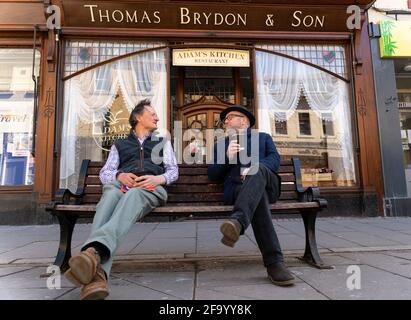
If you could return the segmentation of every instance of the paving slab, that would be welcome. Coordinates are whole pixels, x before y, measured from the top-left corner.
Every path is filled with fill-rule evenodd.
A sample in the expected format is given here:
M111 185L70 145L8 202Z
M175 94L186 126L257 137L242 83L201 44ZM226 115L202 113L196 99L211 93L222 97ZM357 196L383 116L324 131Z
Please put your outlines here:
M289 299L298 300L326 300L326 297L305 283L302 282L290 287L280 287L269 283L257 285L241 285L225 287L227 286L217 286L208 292L213 291L219 293L224 293L229 294L234 291L236 295L253 300L291 300ZM218 299L211 295L208 299Z
M0 261L4 259L10 261L21 258L28 258L47 257L51 257L56 255L57 250L56 241L47 241L43 242L34 242L10 251L0 254Z
M339 255L341 256L355 261L355 264L363 264L367 265L372 266L379 269L384 270L390 273L400 275L411 279L411 261L406 259L385 254L384 251L380 253L343 253Z
M302 236L294 234L280 234L282 235L278 235L278 237L282 250L287 250L304 249L305 245L305 238Z
M190 272L152 272L120 273L122 274L112 273L114 278L131 282L145 288L160 292L168 296L178 299L191 300L193 297L195 274L194 270Z
M251 299L249 297L245 297L237 294L237 292L232 291L228 293L216 291L212 289L196 288L195 295L195 300L235 300L233 301L240 300L247 300Z
M352 242L346 239L336 235L331 234L327 232L319 231L317 229L316 234L316 238L318 247L336 248L343 247L358 246L358 244Z
M0 278L3 277L21 272L34 268L29 266L22 267L24 266L0 266Z
M137 247L130 252L132 254L153 254L166 253L164 254L185 252L194 253L196 248L196 238L173 238L171 239L165 238L146 239L140 243Z
M322 220L318 220L317 223L317 230L318 230L329 233L340 232L345 232L352 231L352 229L345 226L343 226L333 223L330 221Z
M246 236L241 236L239 240L238 240L233 248L226 246L221 243L221 234L210 234L212 235L198 236L196 247L196 253L205 253L207 252L232 254L236 252L245 252L256 251L259 249L254 242L250 240L250 238Z
M393 252L384 252L384 254L389 255L395 257L402 258L407 260L411 260L411 252L407 251L401 252L403 251L397 251Z
M360 246L389 246L401 244L399 242L385 239L372 235L361 232L354 231L352 232L343 232L335 233L334 235L343 239L356 243Z
M3 277L0 277L0 288L5 289L47 289L47 278L42 276L47 273L47 266L41 267L36 267L17 273L13 273ZM61 288L69 288L73 285L67 281L64 277L60 277L60 282Z
M376 300L396 300L405 299L409 300L411 297L411 280L367 265L359 265L361 273L361 290L349 290L347 283L348 278L353 274L347 274L347 266L338 266L333 270L323 270L319 271L304 267L298 268L293 268L293 272L312 287L331 299L355 300L359 299Z
M72 289L57 290L53 290L37 288L23 289L19 288L15 289L6 289L0 288L0 299L3 300L54 300L63 295L71 291Z

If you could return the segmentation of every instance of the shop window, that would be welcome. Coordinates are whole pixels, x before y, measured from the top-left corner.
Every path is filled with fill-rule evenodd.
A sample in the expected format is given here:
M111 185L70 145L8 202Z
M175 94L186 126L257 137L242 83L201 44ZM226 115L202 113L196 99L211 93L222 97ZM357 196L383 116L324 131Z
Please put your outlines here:
M304 186L334 187L339 186L356 186L356 180L352 136L353 132L350 111L350 87L349 83L314 67L298 61L270 53L257 50L256 55L257 94L259 129L272 135L282 159L300 158L302 168L302 182ZM275 119L287 124L287 137L281 137L277 132L280 125L273 125L273 114ZM342 66L346 64L345 60L337 62ZM292 53L294 45L287 50ZM313 51L319 46L312 45ZM298 51L294 51L293 56L297 55Z
M411 89L399 89L403 92L398 93L399 101L400 120L401 136L403 155L404 167L407 184L408 192L409 196L411 196ZM397 85L399 80L397 78ZM411 81L407 83L411 84Z
M307 113L303 112L305 113L300 113L298 114L299 122L299 129L300 135L305 136L311 136L311 132L310 115L307 111Z
M105 161L112 145L115 140L126 137L130 131L128 120L131 111L139 101L148 98L156 110L159 117L158 130L163 132L167 126L166 112L167 100L167 85L166 52L165 49L147 51L108 63L82 73L65 81L64 86L64 110L62 130L60 170L60 187L76 190L82 159L90 159L94 161ZM105 59L113 54L127 52L138 47L149 47L153 45L139 43L135 45L108 42L105 47L104 42L99 42L95 50L108 54L97 58ZM72 57L72 49L91 44L72 41L67 46L68 58ZM76 69L85 65L76 65ZM74 43L79 45L75 48Z
M32 79L32 69L33 51L30 49L0 49L0 185L7 186L32 185L34 181L34 159L32 155L33 135L34 86ZM35 53L35 74L37 77L40 56L39 52Z

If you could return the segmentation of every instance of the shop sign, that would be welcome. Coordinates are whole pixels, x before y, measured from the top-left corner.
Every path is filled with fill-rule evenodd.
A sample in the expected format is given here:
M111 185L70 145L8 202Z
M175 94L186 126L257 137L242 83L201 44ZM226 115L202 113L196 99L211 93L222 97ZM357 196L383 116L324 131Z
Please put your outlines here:
M406 58L411 57L411 21L394 21L388 20L380 23L381 36L380 41L380 49L382 58Z
M304 31L327 32L348 32L347 20L350 16L345 6L331 6L327 7L313 6L282 6L274 5L270 6L264 5L253 6L240 4L193 4L178 5L167 2L162 3L156 2L151 3L143 2L94 1L62 0L64 16L64 26L71 27L82 27L131 28L141 28L177 30L221 30L244 31Z
M411 107L411 102L399 102L398 105L399 108L402 109L410 109Z
M0 101L0 133L25 133L29 132L32 125L32 102L20 101Z
M200 66L223 67L250 67L250 62L249 51L245 50L219 49L207 48L191 48L187 49L173 49L173 66Z

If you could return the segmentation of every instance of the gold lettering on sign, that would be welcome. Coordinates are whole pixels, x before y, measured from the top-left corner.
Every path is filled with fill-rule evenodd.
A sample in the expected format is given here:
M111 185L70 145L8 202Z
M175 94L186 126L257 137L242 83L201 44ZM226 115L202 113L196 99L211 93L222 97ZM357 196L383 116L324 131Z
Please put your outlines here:
M84 7L89 7L90 10L91 22L95 22L94 14L93 9L93 7L99 7L96 5L84 5Z
M186 24L190 23L190 17L187 15L189 14L189 10L186 8L182 7L181 9L180 7L180 24Z
M122 12L119 10L115 10L114 12L113 10L112 16L114 21L120 23L124 20L124 16Z
M108 23L109 21L110 23L109 14L108 10L105 10L106 14L104 14L106 15L102 14L102 10L99 10L100 22L103 22L103 18L106 18Z
M155 23L157 24L161 22L160 15L159 17L160 12L159 11L155 11L153 14L153 16L154 16L156 20L154 20L154 24Z
M303 11L295 11L293 14L293 19L292 26L295 27L299 27L302 25L307 28L312 28L310 27L318 28L316 27L324 28L325 16L320 16L314 15L316 16L308 15L303 15Z
M99 22L110 22L121 23L125 22L128 23L132 23L159 24L161 21L160 15L160 11L156 11L152 12L144 10L145 11L139 11L135 10L131 12L127 10L123 10L117 9L113 11L105 10L101 10L98 5L84 5L84 7L89 9L90 19L91 22L96 22L96 14L99 18Z
M210 25L219 26L224 24L228 26L241 26L247 26L247 14L233 13L229 13L225 14L218 12L191 12L187 7L180 7L180 24L185 25L192 23L195 25L199 25L203 24Z
M137 17L137 13L135 10L133 15L132 17L128 11L126 11L126 18L127 20L125 21L129 22L133 22L133 20L136 24L138 22Z

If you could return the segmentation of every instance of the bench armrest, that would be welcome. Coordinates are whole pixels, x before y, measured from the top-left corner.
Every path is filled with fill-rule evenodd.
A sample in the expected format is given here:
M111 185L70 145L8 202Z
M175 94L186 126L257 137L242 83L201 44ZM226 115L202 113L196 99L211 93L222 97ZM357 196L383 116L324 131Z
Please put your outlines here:
M320 205L320 207L325 207L327 206L327 202L324 198L320 198L320 189L317 187L309 187L305 188L299 187L297 190L298 196L298 200L301 202L318 202Z
M46 206L46 210L50 211L51 210L52 211L56 205L63 204L67 205L70 204L74 204L79 205L83 202L82 201L84 195L84 191L75 193L72 192L68 189L59 189L56 193L54 199L54 201L52 201Z

